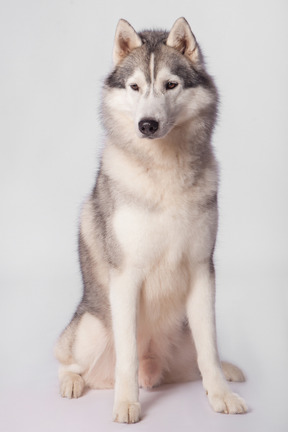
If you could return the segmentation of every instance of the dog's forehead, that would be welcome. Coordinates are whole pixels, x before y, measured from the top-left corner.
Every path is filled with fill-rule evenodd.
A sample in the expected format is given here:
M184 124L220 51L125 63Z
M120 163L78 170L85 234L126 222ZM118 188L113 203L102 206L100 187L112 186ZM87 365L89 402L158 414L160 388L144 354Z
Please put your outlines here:
M172 74L173 64L168 62L166 58L159 53L159 50L155 51L151 51L144 56L138 62L134 64L134 69L129 71L131 72L130 77L132 79L144 81L148 84L154 83L156 80L168 78Z
M180 69L184 67L186 62L182 62L182 56L177 53L174 53L172 50L165 46L161 46L157 51L154 56L154 78L156 78L159 74L163 74L164 71L168 72L168 71L174 75L177 75L174 70L176 65L177 65L181 68Z
M174 54L170 49L163 45L164 46L159 46L154 50L147 50L145 46L142 47L136 51L133 61L127 62L126 77L129 68L129 75L134 77L143 76L146 82L150 84L158 79L165 78L169 79L169 75L178 76L183 79L191 72L191 69L185 60L181 55Z
M163 44L158 44L154 50L150 49L145 50L145 46L141 47L138 52L139 58L138 67L134 69L140 69L144 75L147 83L155 82L162 79L170 79L173 77L179 77L183 83L184 87L189 87L204 83L203 77L200 76L190 61L177 51Z

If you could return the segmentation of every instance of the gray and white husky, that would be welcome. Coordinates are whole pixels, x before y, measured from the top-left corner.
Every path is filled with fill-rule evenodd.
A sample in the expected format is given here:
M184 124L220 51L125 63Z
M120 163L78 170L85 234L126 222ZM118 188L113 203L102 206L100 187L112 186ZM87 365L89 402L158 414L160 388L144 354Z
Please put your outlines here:
M127 21L120 20L116 31L113 57L114 69L106 79L103 91L102 117L106 135L99 171L94 189L82 209L79 239L79 253L84 286L83 297L72 320L60 337L55 349L56 356L61 364L59 374L61 396L71 398L81 396L85 386L92 388L115 388L114 421L132 423L140 420L139 387L150 388L165 383L193 380L201 376L212 408L217 412L242 413L247 410L245 402L228 388L227 380L240 381L244 379L242 372L235 366L220 361L217 350L215 324L215 276L213 256L217 230L217 165L211 145L211 137L216 117L217 93L214 83L206 71L200 49L186 19L180 17L169 31L145 31L137 33Z

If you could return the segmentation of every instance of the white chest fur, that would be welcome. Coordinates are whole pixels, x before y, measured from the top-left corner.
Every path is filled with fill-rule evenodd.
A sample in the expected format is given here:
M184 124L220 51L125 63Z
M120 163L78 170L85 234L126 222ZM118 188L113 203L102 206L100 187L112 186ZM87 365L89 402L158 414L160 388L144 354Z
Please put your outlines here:
M115 233L117 238L124 253L126 262L141 269L149 269L154 263L165 255L167 261L173 267L181 258L183 251L187 251L189 232L189 225L187 220L177 217L177 214L170 210L158 211L145 210L141 207L123 205L116 211L113 222Z
M153 172L153 167L149 168L115 147L108 147L103 156L103 169L120 187L129 196L135 196L135 200L126 200L124 196L117 204L113 218L113 229L122 251L126 265L133 266L147 272L158 261L164 258L171 268L175 268L185 255L190 262L209 258L215 235L217 221L214 216L203 211L200 204L204 197L216 192L217 186L216 173L211 170L207 170L206 176L198 187L184 187L184 179L189 178L190 165L183 163L181 167L172 164L168 167L162 166ZM138 197L141 202L137 202Z

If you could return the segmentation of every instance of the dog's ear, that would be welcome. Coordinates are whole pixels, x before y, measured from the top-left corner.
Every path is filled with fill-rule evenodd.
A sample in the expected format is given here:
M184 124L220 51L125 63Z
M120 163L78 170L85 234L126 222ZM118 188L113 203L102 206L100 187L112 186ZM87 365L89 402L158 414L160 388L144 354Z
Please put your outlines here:
M115 66L122 60L134 49L141 46L142 44L141 38L138 35L132 26L124 19L120 19L117 26L116 31L114 43L113 59Z
M198 62L200 59L199 51L196 39L192 32L190 27L188 23L185 18L181 17L182 18L177 19L172 28L170 32L167 40L166 45L174 48L179 51L184 55L194 62Z

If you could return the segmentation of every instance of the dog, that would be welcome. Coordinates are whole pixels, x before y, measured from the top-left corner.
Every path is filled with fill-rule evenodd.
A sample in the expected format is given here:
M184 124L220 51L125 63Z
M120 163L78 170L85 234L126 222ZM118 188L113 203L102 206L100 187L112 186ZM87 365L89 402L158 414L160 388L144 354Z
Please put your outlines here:
M227 381L244 381L242 370L230 363L220 362L217 349L215 323L215 273L213 257L217 231L217 205L218 169L211 142L211 138L217 115L217 88L206 70L201 50L186 20L180 17L169 31L144 31L137 33L127 21L120 19L116 31L113 54L114 68L104 82L101 116L106 136L95 186L82 208L79 235L79 255L84 287L82 299L71 321L57 341L55 354L60 363L59 374L61 396L74 399L82 395L84 388L115 388L114 397L113 420L122 423L134 423L140 421L139 387L152 388L161 384L193 380L201 377L211 406L216 412L243 413L248 410L245 401L230 390Z

